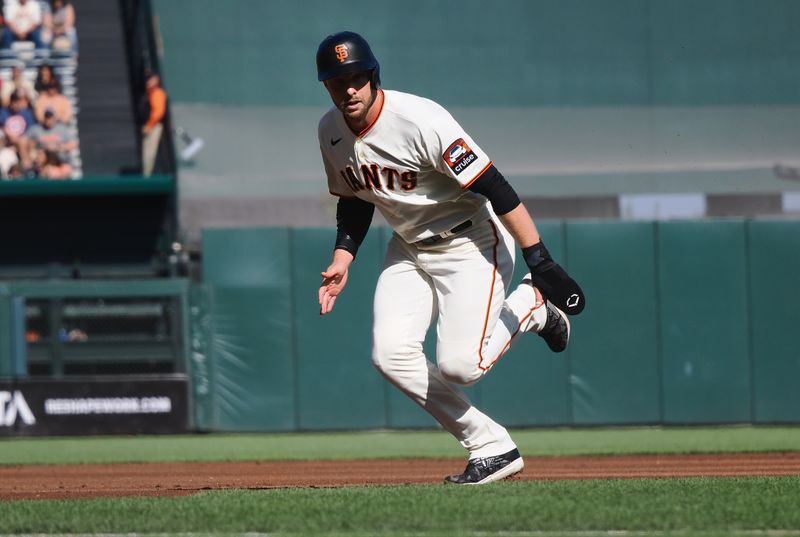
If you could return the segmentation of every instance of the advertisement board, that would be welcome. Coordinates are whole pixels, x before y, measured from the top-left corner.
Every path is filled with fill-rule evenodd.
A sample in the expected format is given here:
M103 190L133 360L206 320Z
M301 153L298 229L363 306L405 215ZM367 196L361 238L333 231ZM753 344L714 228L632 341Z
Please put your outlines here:
M173 375L168 378L127 377L123 378L91 378L48 380L19 379L0 381L0 436L39 435L127 434L136 433L179 433L188 431L188 382L184 375Z

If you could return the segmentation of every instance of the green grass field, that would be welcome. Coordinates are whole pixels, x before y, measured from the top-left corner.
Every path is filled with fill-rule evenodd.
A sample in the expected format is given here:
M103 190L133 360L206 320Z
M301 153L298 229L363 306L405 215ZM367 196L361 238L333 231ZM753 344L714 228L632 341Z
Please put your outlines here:
M464 457L466 452L447 434L439 431L404 432L385 432L276 434L229 434L170 436L51 438L14 438L0 441L0 464L89 463L253 460L294 460L441 457ZM741 427L682 428L643 427L639 428L552 429L516 430L512 436L525 456L740 452L800 451L800 427Z
M378 536L515 536L672 535L689 537L727 535L800 535L800 477L720 478L505 482L483 487L410 486L208 492L189 497L0 502L0 534L159 534L228 535L232 534ZM378 432L343 434L221 435L0 440L0 464L228 460L463 456L450 437L443 432ZM514 435L524 455L645 453L696 453L800 450L800 428L760 427L654 428L514 431Z

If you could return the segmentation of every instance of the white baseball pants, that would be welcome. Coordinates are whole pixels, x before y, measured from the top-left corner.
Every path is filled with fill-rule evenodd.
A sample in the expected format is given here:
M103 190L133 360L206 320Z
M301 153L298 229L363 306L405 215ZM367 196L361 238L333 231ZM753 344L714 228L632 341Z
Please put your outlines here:
M506 298L513 274L515 245L513 239L496 218L480 221L460 234L433 245L408 244L395 233L389 243L383 269L378 281L374 300L373 363L382 375L428 412L470 452L470 458L493 456L505 453L516 447L505 428L471 405L464 393L454 385L472 385L485 375L522 332L540 330L546 320L546 307L534 308L536 295L529 284L520 285ZM437 339L436 366L423 354L423 343L427 330L436 318Z

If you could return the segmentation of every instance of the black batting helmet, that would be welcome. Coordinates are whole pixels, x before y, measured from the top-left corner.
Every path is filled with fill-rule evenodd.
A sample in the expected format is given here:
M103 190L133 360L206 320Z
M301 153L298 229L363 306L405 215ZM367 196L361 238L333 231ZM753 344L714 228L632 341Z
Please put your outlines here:
M366 40L360 35L354 32L344 31L326 37L319 46L316 57L316 61L319 82L345 74L364 71L372 71L372 84L376 87L380 85L379 64Z

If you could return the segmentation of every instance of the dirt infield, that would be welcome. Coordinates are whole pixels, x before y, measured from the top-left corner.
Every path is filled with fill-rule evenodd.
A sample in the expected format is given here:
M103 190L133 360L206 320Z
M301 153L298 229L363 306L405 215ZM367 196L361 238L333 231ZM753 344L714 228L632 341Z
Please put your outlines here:
M461 472L465 463L458 459L315 461L123 464L103 465L46 465L0 466L0 500L39 499L71 499L96 497L189 495L206 490L239 489L261 489L295 487L332 487L352 485L438 484L445 474ZM514 479L533 480L638 478L766 476L800 475L800 453L761 453L753 454L626 456L590 457L525 457L525 471Z

